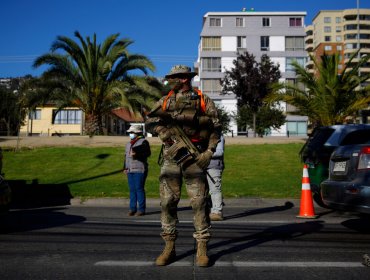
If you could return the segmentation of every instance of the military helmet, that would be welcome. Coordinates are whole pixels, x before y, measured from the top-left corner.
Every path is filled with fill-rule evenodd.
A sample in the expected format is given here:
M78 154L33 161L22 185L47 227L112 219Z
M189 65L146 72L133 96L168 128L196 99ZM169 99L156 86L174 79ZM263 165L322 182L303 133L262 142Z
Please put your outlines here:
M192 78L198 74L196 73L191 71L191 68L185 65L176 65L172 67L169 74L166 75L165 78L170 78L173 76L182 75L189 76Z

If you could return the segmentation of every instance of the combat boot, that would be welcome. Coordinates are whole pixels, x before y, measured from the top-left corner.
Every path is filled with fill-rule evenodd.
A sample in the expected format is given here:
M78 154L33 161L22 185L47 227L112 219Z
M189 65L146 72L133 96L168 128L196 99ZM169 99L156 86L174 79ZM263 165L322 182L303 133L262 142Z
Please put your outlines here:
M197 244L197 251L196 264L201 267L207 267L209 263L209 258L207 255L207 242L205 241L198 241Z
M156 265L159 266L164 266L169 264L174 261L176 257L175 246L175 241L165 241L165 247L163 251L160 256L157 257L156 261Z

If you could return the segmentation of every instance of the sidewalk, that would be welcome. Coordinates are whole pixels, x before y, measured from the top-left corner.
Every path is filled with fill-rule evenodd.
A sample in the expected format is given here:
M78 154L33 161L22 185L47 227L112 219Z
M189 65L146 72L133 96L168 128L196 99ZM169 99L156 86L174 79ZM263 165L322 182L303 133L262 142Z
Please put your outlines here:
M28 148L62 146L76 146L99 147L111 147L124 146L129 140L128 136L95 136L91 138L87 136L64 136L60 137L56 136L49 136L15 137L10 137L0 136L0 147L17 148ZM237 136L235 137L225 137L226 145L240 145L263 144L275 144L298 143L304 144L307 137L290 137L270 136L262 138L258 137L253 137ZM158 137L147 137L147 139L151 145L160 145L161 143Z
M249 207L259 208L275 206L279 205L283 205L288 202L294 203L294 206L298 207L300 203L299 199L282 198L280 199L254 198L228 198L224 199L225 207L229 208L245 206L246 208ZM102 198L86 199L74 198L70 200L72 206L81 206L104 207L129 207L129 198ZM147 207L151 207L160 206L160 198L147 198L146 201ZM189 198L184 198L180 200L178 207L186 207L190 206Z

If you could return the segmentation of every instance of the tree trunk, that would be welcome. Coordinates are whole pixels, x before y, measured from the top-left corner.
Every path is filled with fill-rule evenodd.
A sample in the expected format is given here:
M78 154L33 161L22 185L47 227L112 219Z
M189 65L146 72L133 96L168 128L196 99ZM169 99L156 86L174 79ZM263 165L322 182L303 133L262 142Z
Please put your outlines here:
M256 137L256 114L254 111L253 116L253 127L254 137Z
M6 123L7 132L7 136L11 136L11 126L10 119L8 119L8 121Z

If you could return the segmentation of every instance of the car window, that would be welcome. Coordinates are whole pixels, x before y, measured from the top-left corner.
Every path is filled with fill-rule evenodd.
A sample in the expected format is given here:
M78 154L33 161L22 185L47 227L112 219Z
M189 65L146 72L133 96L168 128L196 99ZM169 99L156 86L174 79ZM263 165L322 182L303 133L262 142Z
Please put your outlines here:
M314 131L311 137L307 140L305 144L299 153L303 162L305 162L308 160L315 161L320 157L326 157L328 156L325 154L330 154L331 151L324 151L325 147L324 145L333 133L335 130L332 128L324 127L326 128L320 128Z
M313 148L315 147L320 148L324 145L333 133L335 130L331 128L323 128L318 130L314 133L313 137L309 140L308 146L309 146Z
M370 129L366 130L360 130L354 131L346 135L341 142L340 145L346 145L361 144L365 144L370 142Z

